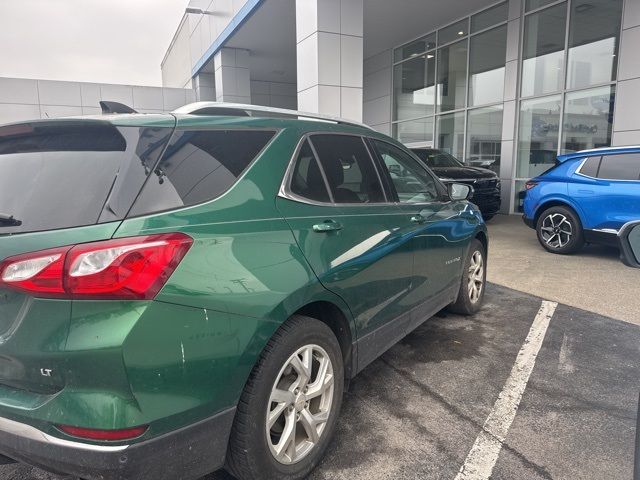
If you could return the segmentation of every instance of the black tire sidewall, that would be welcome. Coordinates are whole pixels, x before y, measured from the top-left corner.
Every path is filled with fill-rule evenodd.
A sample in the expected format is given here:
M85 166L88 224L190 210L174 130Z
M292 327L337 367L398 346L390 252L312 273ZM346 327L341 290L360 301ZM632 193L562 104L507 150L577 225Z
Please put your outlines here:
M486 250L483 244L478 239L474 239L470 244L464 264L457 301L450 306L449 310L455 313L466 315L472 315L478 312L482 306L486 289L487 265L487 259ZM472 257L477 250L481 253L483 260L483 284L479 300L474 303L470 301L468 290L468 273Z
M245 454L247 459L252 465L251 470L260 474L255 478L272 479L297 479L306 476L321 460L334 432L341 407L344 388L344 371L342 354L338 341L330 328L320 321L308 317L296 316L294 321L292 330L272 341L264 352L255 372L254 394L248 402L248 410L251 414L250 425L251 434L248 439ZM313 344L323 348L330 357L334 372L334 395L330 417L320 439L314 450L294 465L285 465L278 462L271 453L267 441L265 430L268 401L273 384L282 367L292 354L303 346Z
M571 209L557 205L546 210L539 216L536 226L536 233L539 242L544 249L552 253L559 254L568 254L575 253L584 245L582 225L579 218ZM548 245L542 237L541 228L544 221L549 215L556 214L554 213L562 214L570 221L573 234L570 241L566 245L561 248L555 248Z

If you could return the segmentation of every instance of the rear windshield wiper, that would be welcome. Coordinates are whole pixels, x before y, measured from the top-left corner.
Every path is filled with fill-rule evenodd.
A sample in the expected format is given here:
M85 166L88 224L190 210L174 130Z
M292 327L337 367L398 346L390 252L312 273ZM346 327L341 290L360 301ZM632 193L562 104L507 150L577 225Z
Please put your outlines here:
M19 220L14 218L13 216L1 213L0 214L0 227L7 226L9 227L14 226L18 226L22 225L22 221Z

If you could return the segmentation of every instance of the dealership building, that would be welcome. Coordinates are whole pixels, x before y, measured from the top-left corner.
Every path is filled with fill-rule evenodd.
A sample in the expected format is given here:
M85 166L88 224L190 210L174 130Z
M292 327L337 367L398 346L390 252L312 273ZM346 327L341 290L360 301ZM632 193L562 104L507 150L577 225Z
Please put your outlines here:
M549 168L557 154L601 146L640 144L640 16L640 0L451 0L190 0L161 65L163 88L100 86L86 107L95 109L97 97L107 100L130 99L135 109L135 91L145 102L142 111L169 110L179 100L212 100L279 107L339 116L361 121L410 145L430 146L447 151L469 164L493 169L501 178L504 213L519 211L519 197L526 180ZM0 122L12 119L5 104L12 104L12 97L3 82L28 82L21 79L0 79ZM118 87L131 89L131 94L114 97L101 93ZM82 92L89 84L77 84L80 111L84 114Z

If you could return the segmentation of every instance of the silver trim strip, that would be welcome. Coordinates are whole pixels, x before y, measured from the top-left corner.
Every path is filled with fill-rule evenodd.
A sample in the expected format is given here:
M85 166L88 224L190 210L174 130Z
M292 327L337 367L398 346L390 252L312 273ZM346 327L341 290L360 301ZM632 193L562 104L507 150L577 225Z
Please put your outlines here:
M15 435L25 439L52 445L79 450L109 453L120 452L127 449L130 445L110 446L94 445L67 440L54 437L32 426L5 418L0 417L0 431Z
M611 234L613 234L617 235L619 231L615 229L607 228L603 228L605 229L591 229L591 231L596 232Z

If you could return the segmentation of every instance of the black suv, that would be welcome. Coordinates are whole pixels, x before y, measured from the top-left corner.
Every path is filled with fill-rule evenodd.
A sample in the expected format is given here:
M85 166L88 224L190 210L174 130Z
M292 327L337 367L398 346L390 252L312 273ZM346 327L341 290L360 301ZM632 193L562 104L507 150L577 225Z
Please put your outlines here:
M465 165L453 156L445 152L431 148L410 148L444 183L454 182L467 184L473 187L474 192L470 200L477 205L486 221L492 218L499 212L501 203L500 190L500 181L496 173L488 169Z

